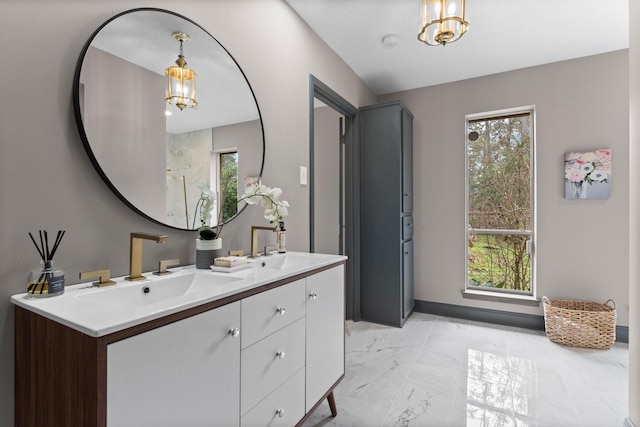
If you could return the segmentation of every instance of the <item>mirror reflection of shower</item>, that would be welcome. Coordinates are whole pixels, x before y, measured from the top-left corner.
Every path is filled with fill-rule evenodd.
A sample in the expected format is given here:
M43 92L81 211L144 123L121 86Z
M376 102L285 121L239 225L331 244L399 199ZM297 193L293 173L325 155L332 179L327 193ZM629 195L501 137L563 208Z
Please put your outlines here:
M166 188L167 198L167 223L175 227L193 229L190 218L192 218L196 204L203 190L211 189L210 174L211 167L209 157L212 145L211 141L212 135L212 129L202 129L204 130L193 131L177 134L167 133L166 165L167 173L167 184Z

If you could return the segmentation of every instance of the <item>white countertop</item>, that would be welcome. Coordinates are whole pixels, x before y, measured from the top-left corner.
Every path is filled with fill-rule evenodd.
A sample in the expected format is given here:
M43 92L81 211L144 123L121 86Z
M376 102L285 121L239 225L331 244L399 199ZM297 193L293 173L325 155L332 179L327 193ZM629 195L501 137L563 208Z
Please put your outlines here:
M66 286L63 295L46 298L28 298L26 293L11 296L12 303L93 337L99 337L194 307L204 304L302 273L344 261L348 257L335 255L289 252L249 260L250 267L229 273L197 269L193 266L171 268L172 274L160 277L149 272L144 274L147 279L133 282L127 281L123 277L113 279L117 285L99 288L88 283ZM145 287L148 293L142 293Z

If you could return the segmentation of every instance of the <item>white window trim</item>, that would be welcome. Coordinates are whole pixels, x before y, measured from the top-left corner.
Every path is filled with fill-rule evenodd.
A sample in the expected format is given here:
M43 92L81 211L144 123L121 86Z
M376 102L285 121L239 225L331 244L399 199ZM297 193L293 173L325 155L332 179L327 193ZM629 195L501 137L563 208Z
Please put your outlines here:
M537 211L536 207L537 183L537 148L536 138L537 134L536 125L536 109L534 105L518 107L465 115L464 131L465 173L465 222L464 227L465 233L465 283L462 292L463 297L467 297L516 303L528 302L537 304L540 300L537 296L537 258L536 254L537 242ZM492 290L469 289L468 258L468 220L469 208L468 191L469 191L467 134L469 121L509 115L523 114L530 113L532 121L531 132L532 132L531 157L532 182L530 191L532 215L531 220L531 231L532 235L531 244L531 293L527 293Z

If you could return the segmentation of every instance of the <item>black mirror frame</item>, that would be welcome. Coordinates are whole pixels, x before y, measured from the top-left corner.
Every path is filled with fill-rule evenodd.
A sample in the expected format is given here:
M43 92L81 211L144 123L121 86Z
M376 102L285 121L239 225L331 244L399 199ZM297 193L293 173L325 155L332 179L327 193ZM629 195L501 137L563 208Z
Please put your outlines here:
M122 194L118 190L108 177L97 160L93 152L85 130L81 112L80 97L80 77L83 63L87 52L94 39L103 28L116 19L129 13L146 11L161 12L173 15L177 17L185 20L198 27L213 39L226 52L236 65L244 78L254 99L259 118L262 135L262 156L259 177L262 177L264 166L266 148L264 126L260 109L255 93L246 75L234 57L217 39L201 26L192 20L180 14L167 10L159 8L135 8L117 14L111 17L96 29L89 38L83 47L76 65L73 82L73 93L72 91L75 120L83 145L92 164L104 182L116 196L130 208L143 217L153 222L173 229L187 231L197 231L197 229L180 228L170 225L151 217L142 211L137 207ZM225 221L226 224L238 217L245 209L248 206L245 204L234 216Z

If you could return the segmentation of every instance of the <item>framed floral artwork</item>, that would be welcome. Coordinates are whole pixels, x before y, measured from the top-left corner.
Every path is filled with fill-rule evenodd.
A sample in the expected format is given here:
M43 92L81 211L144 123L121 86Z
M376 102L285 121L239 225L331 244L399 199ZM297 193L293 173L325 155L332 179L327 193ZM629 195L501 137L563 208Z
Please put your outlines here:
M574 152L566 153L564 162L565 168L565 173L564 177L565 185L565 199L609 198L611 191L612 164L611 149L600 149L592 152L578 153Z

